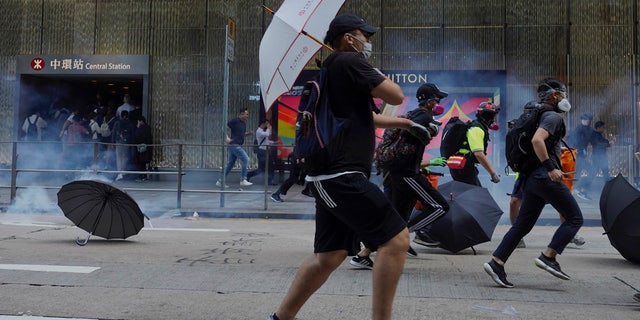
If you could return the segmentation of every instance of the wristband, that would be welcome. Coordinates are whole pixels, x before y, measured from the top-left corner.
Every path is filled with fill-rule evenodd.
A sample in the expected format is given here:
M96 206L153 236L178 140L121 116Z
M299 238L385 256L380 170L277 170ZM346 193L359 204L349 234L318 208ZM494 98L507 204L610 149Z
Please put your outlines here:
M542 162L542 166L549 172L554 170L556 169L554 164L553 163L550 159L547 159Z

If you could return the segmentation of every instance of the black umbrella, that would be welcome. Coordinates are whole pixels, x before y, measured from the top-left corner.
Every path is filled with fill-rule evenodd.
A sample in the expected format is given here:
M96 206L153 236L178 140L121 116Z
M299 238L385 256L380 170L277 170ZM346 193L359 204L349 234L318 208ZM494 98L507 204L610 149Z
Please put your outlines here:
M624 258L633 262L640 262L640 229L640 192L635 188L619 173L616 177L606 182L601 194L600 201L600 206L602 225L613 247L617 249Z
M136 202L127 194L111 185L97 181L79 180L64 185L57 194L58 198L58 204L66 216L80 228L90 233L83 242L78 239L75 241L80 245L85 245L93 234L107 239L124 239L138 233L144 225L143 218L144 216Z
M490 241L493 233L503 212L490 194L487 189L477 186L455 181L451 181L439 186L438 189L448 200L451 209L442 217L434 222L430 227L429 234L440 242L440 247L455 253L474 245Z

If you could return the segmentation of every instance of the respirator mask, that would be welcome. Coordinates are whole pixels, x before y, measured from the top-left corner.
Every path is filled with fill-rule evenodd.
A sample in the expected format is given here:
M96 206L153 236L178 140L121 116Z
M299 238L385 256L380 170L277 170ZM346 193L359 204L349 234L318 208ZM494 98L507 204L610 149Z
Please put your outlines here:
M560 112L569 112L571 108L571 105L567 98L567 96L566 92L560 91L555 91L561 93L562 96L562 100L558 102L557 107Z
M363 50L361 51L359 51L356 47L352 45L352 48L357 51L361 53L365 58L365 59L369 59L372 54L372 44L369 42L364 42L359 39L354 35L353 34L349 34L352 38L353 39L363 44Z

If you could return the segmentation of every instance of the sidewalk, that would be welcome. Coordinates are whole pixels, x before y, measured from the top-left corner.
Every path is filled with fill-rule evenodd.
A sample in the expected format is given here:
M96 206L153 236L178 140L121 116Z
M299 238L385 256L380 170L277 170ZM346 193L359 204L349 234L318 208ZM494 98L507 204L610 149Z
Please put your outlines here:
M301 194L302 186L294 185L286 196L282 196L283 203L275 203L268 197L280 186L267 186L262 174L252 179L254 185L247 187L239 187L236 173L232 172L227 179L228 189L223 189L215 186L218 174L208 171L186 172L181 187L182 193L178 199L178 183L173 176L141 182L122 180L108 182L124 190L134 198L145 213L152 217L192 216L195 211L202 217L235 218L314 219L314 200ZM56 188L44 190L35 188L18 190L18 201L13 205L8 205L9 189L0 189L0 202L4 212L61 212L57 205ZM511 192L514 176L504 176L499 184L494 184L480 176L481 180L504 212L499 224L509 224L508 212L509 198L506 194ZM599 194L593 194L591 202L576 198L583 212L585 226L600 226ZM546 206L536 225L559 225L558 215L552 207ZM49 186L60 186L67 181L53 181L44 183ZM380 176L372 175L372 182L380 184ZM440 184L449 181L451 177L441 177ZM593 187L601 188L601 184Z

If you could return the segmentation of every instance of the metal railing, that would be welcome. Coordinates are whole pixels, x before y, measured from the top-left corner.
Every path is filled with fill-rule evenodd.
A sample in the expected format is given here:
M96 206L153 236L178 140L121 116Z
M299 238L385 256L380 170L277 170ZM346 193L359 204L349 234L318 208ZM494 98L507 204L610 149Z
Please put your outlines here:
M136 187L125 187L119 188L125 191L160 192L173 192L176 196L176 209L182 209L182 198L184 193L201 193L220 194L220 207L224 207L224 194L263 194L263 210L268 210L269 198L270 194L267 176L271 165L269 160L270 152L266 152L264 179L264 187L260 190L226 190L224 186L216 187L212 184L212 188L191 189L183 187L183 180L189 169L184 167L183 162L184 156L183 152L185 147L214 148L221 149L222 166L220 175L224 176L224 165L226 161L227 145L215 144L185 144L181 143L163 144L153 144L147 146L162 149L169 148L177 148L177 152L171 152L175 159L175 164L171 170L118 170L108 169L101 165L105 155L117 146L135 147L138 145L94 142L80 142L73 145L80 150L72 150L78 153L73 156L84 154L86 160L88 150L91 154L90 164L83 163L80 168L63 168L52 160L62 156L50 150L55 149L64 154L66 146L68 152L70 148L60 141L14 141L10 142L0 142L6 146L10 143L11 155L10 168L0 168L0 175L10 173L10 182L8 186L0 182L0 189L10 188L10 204L14 203L20 189L34 188L45 189L59 189L66 181L62 184L54 182L52 186L44 184L48 179L26 179L22 182L18 178L19 174L37 173L71 175L90 175L94 176L123 174L130 175L146 175L158 180L162 176L170 176L175 177L175 187L170 188ZM248 152L250 159L249 169L255 169L256 158L252 156L252 152ZM43 167L42 160L49 161ZM218 171L210 168L211 172ZM248 144L247 149L253 146ZM77 165L72 163L67 165Z

